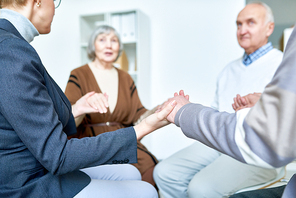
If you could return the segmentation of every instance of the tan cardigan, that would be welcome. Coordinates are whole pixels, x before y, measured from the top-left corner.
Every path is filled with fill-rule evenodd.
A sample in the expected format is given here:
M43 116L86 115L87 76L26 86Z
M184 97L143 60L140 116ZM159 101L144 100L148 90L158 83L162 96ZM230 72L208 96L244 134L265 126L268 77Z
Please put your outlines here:
M118 72L118 98L116 106L112 114L108 111L107 113L103 114L99 113L87 114L84 118L82 122L77 129L77 135L73 136L78 138L95 136L105 132L109 132L128 126L132 126L147 110L142 104L139 98L137 90L133 80L130 75L126 72L122 70L116 68ZM65 93L72 105L76 103L76 101L84 95L89 92L94 91L98 93L102 93L92 72L87 64L73 70L70 75L65 92ZM138 164L135 164L142 174L148 169L155 165L157 162L156 158L138 141ZM85 126L88 124L107 123L105 122L118 122L122 125L110 126Z

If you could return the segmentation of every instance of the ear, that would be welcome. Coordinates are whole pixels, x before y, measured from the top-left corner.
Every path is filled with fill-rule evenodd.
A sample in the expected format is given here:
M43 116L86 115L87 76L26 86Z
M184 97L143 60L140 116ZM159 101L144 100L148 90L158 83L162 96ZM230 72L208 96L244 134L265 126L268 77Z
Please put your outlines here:
M267 28L266 36L268 37L273 33L274 29L274 22L270 22L268 23L266 28Z
M34 7L35 6L40 7L41 5L41 0L33 0Z

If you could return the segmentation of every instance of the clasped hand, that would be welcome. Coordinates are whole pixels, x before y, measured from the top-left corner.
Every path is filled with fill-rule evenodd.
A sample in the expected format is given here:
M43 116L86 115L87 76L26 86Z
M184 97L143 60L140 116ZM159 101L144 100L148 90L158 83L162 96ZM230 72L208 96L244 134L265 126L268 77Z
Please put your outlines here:
M91 113L106 113L108 109L109 106L108 101L108 96L106 93L102 94L103 93L97 93L93 91L91 92L90 92L81 97L72 107L72 111L75 118L80 116L84 114Z
M180 108L186 104L191 103L188 101L189 97L188 95L185 95L183 90L182 89L179 93L175 93L173 98L168 99L168 100L161 105L159 107L155 112L155 113L142 120L142 122L134 127L138 141L140 139L151 132L164 126L169 124L170 122L174 123L174 119L176 114Z
M189 103L189 95L185 95L183 90L180 90L179 93L175 92L173 98L170 98L160 106L156 112L158 112L162 110L167 104L173 101L176 101L176 105L172 111L168 114L167 119L169 122L174 123L174 120L177 113L180 108Z

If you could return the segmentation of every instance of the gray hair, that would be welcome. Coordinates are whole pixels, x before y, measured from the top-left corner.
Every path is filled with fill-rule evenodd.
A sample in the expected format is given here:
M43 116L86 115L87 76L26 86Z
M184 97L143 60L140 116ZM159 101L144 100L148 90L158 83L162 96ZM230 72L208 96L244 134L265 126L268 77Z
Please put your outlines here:
M270 22L273 23L274 23L274 18L273 13L271 9L266 3L258 1L253 1L255 2L251 2L246 5L253 4L255 4L260 5L264 7L266 11L266 22L265 22L266 24Z
M116 61L121 54L123 47L123 45L120 38L119 33L112 27L107 25L104 25L97 27L92 33L89 40L87 50L87 54L90 60L94 60L96 56L95 53L95 42L98 35L103 34L110 34L108 33L113 32L115 34L118 39L119 45L120 47L118 55L115 61Z

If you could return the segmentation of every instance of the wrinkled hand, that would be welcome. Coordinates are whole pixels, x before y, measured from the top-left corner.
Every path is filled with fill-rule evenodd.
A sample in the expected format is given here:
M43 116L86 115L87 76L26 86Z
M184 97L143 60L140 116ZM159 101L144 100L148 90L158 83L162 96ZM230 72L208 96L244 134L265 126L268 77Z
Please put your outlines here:
M174 121L176 115L180 108L181 108L185 105L191 102L189 100L189 95L185 95L183 90L180 90L178 95L177 91L176 93L175 93L173 98L169 99L170 102L170 100L174 100L178 103L177 104L171 113L168 115L167 120L172 123L176 123Z
M101 113L106 113L107 111L108 105L109 107L108 100L108 96L105 92L104 94L100 93L94 93L94 94L87 98L86 100L89 106Z
M254 92L253 94L249 94L243 97L238 94L237 95L234 99L234 103L232 105L233 109L236 111L246 108L250 108L254 106L260 98L261 97L261 93L258 93Z
M181 90L180 89L179 94L176 92L174 93L174 97L169 99L161 105L157 111L156 112L160 111L166 105L174 100L178 103L176 105L175 107L169 115L168 114L167 120L170 122L174 123L174 120L175 116L180 108L189 103L189 95L185 95L183 90Z
M72 107L72 112L75 118L80 116L81 115L89 113L105 113L107 112L108 104L108 96L105 92L104 94L100 93L96 93L93 91L94 92L90 92L81 97Z
M166 118L169 114L174 108L176 104L176 101L173 100L164 107L159 111L153 114L152 114L140 122L138 125L134 126L134 127L138 141L139 140L145 136L153 131L169 124L169 123Z

